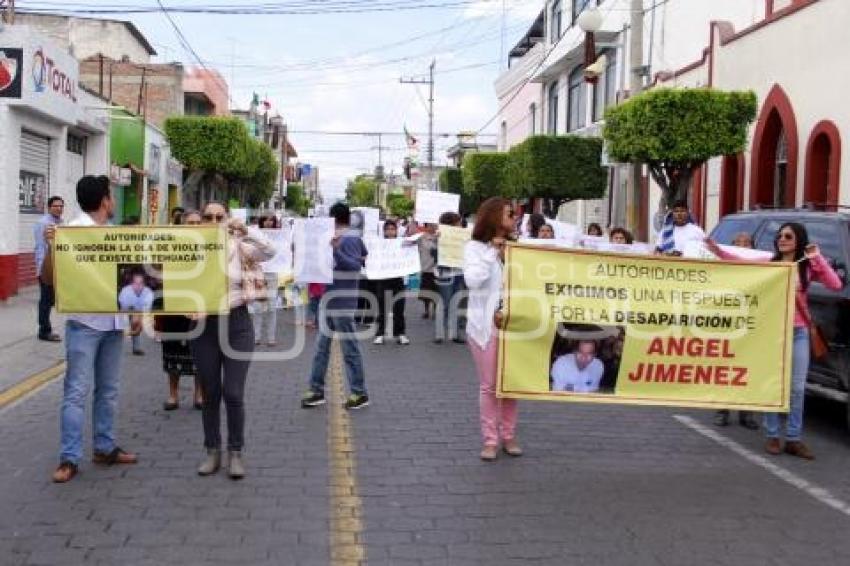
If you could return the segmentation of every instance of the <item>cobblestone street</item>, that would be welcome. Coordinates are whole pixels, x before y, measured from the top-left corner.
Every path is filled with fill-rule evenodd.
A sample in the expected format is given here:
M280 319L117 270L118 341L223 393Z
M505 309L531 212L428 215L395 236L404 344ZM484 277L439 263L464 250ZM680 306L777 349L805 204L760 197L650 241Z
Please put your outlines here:
M170 414L161 409L166 390L157 344L147 341L145 358L126 356L119 422L119 443L141 455L139 465L106 469L84 462L80 476L68 485L52 485L49 475L55 465L61 378L0 412L0 473L4 479L0 493L0 554L3 565L108 564L336 564L449 565L478 564L768 565L839 564L849 562L850 489L848 440L841 426L841 408L822 402L811 402L807 439L819 457L811 463L780 457L760 466L762 437L739 428L715 429L709 414L661 409L521 403L520 436L527 455L486 465L478 460L477 389L471 359L464 345L432 343L424 321L413 320L410 347L364 343L371 407L340 417L337 404L309 411L297 407L309 367L311 347L291 362L255 362L248 382L247 478L238 484L221 475L200 479L194 471L202 455L200 415L190 407L189 379L183 382L183 406ZM291 341L297 326L281 320L282 334ZM722 443L699 432L720 433Z

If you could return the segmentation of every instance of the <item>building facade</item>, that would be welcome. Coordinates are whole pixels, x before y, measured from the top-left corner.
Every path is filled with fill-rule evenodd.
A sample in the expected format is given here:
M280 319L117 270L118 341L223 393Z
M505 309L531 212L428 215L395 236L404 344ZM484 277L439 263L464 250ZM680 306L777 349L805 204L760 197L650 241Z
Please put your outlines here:
M39 13L29 13L20 9L15 12L16 24L27 25L50 39L59 47L79 60L100 55L113 60L144 64L149 63L152 56L156 55L156 51L134 24L128 21L123 21Z
M505 150L534 134L601 136L605 109L628 98L630 91L630 0L547 0L542 6L541 14L510 54L510 67L495 83L500 102L500 144ZM643 86L648 85L650 76L677 69L700 57L705 47L704 31L712 20L722 19L744 28L759 20L765 9L765 0L669 0L657 3L648 0L644 4ZM561 219L583 225L592 222L611 225L625 225L628 207L640 204L642 225L637 232L649 232L646 220L650 214L646 203L627 203L625 197L628 190L628 168L612 165L607 198L601 200L569 203L562 208ZM602 16L602 26L595 35L597 55L605 55L607 61L595 85L585 82L585 32L578 27L578 19L583 10L597 8Z
M84 174L106 174L109 166L109 116L107 102L81 88L78 83L79 69L77 61L50 39L28 26L14 25L5 28L0 39L0 143L4 151L0 151L0 300L17 292L19 286L35 282L33 226L44 213L48 198L55 195L63 197L66 203L65 218L70 218L79 213L75 195L76 182Z
M704 53L692 62L670 73L659 75L658 86L709 87L725 90L754 90L759 100L758 120L751 126L747 148L740 154L712 159L697 175L691 191L703 223L710 229L726 214L757 207L790 207L809 206L832 209L850 204L850 155L843 147L844 137L850 129L850 115L844 108L843 93L848 79L843 73L831 71L841 68L850 41L843 32L843 24L850 21L850 4L841 0L765 0L762 18L753 24L741 27L725 21L712 22L703 29ZM650 204L659 196L658 188L653 187Z

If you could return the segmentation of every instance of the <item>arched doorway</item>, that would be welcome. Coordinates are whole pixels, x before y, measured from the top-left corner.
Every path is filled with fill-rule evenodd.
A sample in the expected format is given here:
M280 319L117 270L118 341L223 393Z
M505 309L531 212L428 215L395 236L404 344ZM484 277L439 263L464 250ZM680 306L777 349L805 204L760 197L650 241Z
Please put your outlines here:
M774 85L766 99L757 123L753 141L752 174L750 197L751 206L784 207L795 207L798 157L799 152L796 120L789 99L780 86Z
M838 205L839 195L841 145L840 132L833 122L826 120L817 124L811 134L807 145L804 201L811 204L833 206Z
M745 162L742 154L728 155L723 157L722 165L720 189L720 218L739 211L743 209L744 195L744 178Z

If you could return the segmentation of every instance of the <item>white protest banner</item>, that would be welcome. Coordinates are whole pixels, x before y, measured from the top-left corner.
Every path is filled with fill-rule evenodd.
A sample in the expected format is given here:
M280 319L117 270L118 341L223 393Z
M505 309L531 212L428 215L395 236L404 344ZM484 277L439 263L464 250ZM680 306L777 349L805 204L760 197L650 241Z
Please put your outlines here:
M331 244L335 231L335 224L333 218L310 218L306 219L296 219L294 227L294 269L296 283L319 283L328 284L333 282L333 249Z
M365 271L367 279L386 279L406 276L421 271L421 266L419 253L417 245L412 245L399 238L394 239L372 238L365 241L369 253L366 260Z
M379 219L380 213L379 209L370 207L355 207L350 210L353 212L360 212L364 221L362 226L364 237L379 236L383 235L378 233L379 223Z
M464 248L466 244L471 238L472 232L464 228L445 225L440 225L439 229L438 250L438 265L451 268L463 268Z
M288 222L284 222L281 229L263 229L262 232L270 241L276 250L276 255L270 260L261 264L262 268L265 273L276 273L284 278L292 275L293 269L292 238L292 227Z
M555 220L547 220L546 223L551 225L555 234L555 238L559 240L566 240L572 242L577 241L580 236L579 228L576 225Z
M459 213L460 195L457 194L426 190L417 190L416 195L415 212L414 219L418 222L431 223L435 224L439 222L439 217L446 212L450 212Z
M569 249L577 247L573 242L566 240L532 238L531 238L519 238L519 243L535 246L539 246Z
M743 261L764 261L773 258L773 253L769 251L725 245L718 246L724 251L732 253ZM709 251L703 240L689 240L685 245L683 253L683 257L695 259L718 259L711 251Z
M247 225L248 221L248 209L242 208L237 209L231 209L230 214L231 218L240 220Z

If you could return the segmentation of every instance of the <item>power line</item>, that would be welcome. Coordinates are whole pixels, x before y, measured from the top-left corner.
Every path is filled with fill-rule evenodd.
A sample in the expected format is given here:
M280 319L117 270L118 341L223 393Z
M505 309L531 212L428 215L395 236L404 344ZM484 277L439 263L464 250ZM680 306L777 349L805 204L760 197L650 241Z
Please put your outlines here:
M166 12L175 13L219 15L318 15L387 12L414 11L429 9L462 9L482 1L488 2L493 0L453 0L447 1L431 0L431 3L402 3L393 1L368 3L352 2L339 2L318 8L311 4L296 3L259 6L253 5L236 5L229 7L212 5L204 6L187 6L167 8ZM28 7L29 12L44 12L59 11L72 14L140 14L158 12L157 8L141 5L132 6L124 5L101 6L83 5L74 7L67 4L59 5L44 5Z

